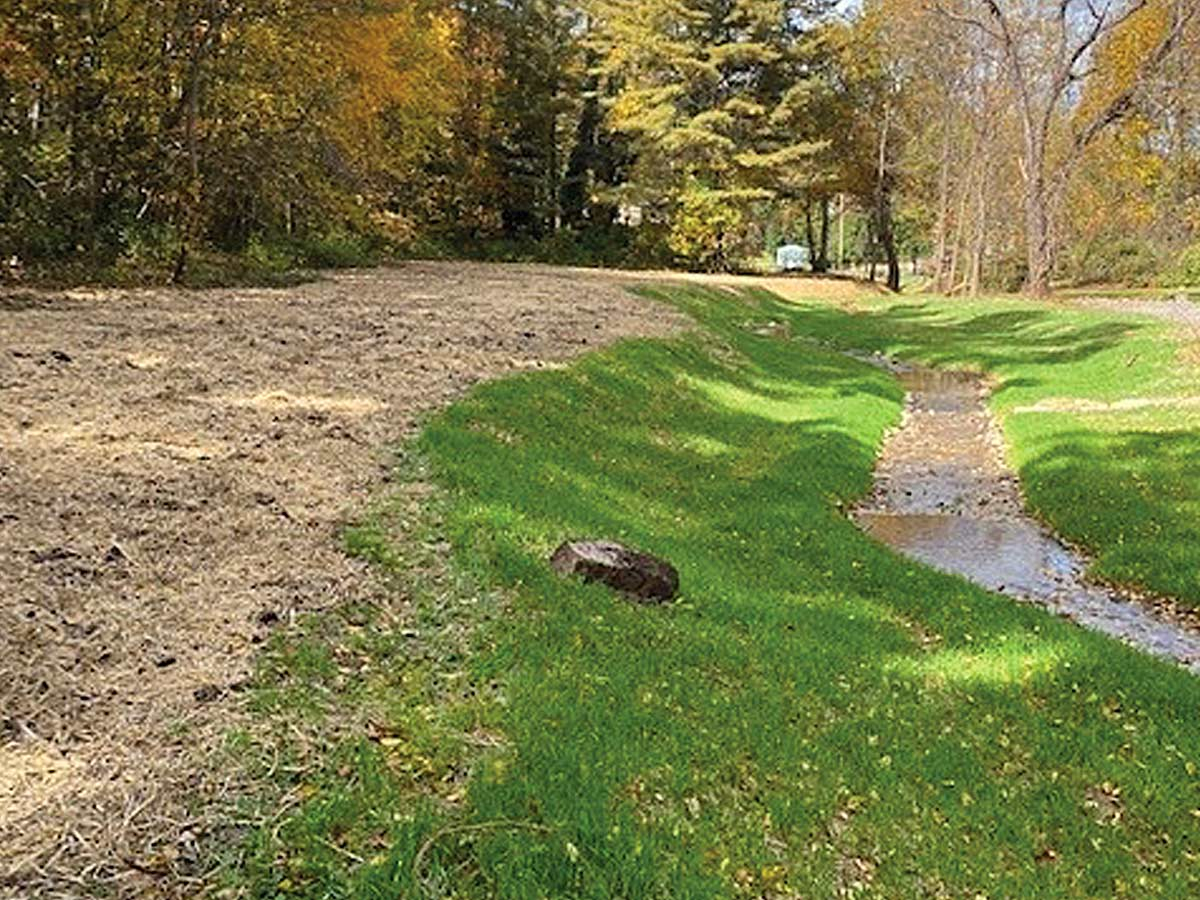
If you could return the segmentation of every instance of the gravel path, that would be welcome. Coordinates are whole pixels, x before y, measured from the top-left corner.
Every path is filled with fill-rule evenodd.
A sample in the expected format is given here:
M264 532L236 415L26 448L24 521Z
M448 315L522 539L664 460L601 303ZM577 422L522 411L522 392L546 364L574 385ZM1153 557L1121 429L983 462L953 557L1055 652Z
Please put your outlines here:
M1200 335L1200 303L1180 298L1161 300L1124 300L1116 298L1080 298L1072 303L1085 308L1134 315L1145 315L1179 325Z

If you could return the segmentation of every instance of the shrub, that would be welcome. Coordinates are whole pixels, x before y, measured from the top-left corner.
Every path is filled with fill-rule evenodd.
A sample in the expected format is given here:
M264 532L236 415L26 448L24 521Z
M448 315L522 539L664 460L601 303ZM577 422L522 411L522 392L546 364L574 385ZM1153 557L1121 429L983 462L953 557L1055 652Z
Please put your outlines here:
M1189 287L1200 286L1200 241L1193 244L1181 253L1164 279L1164 283L1168 286Z
M335 229L321 235L304 237L295 243L298 261L303 265L315 268L347 268L373 265L377 260L379 248L377 242L366 236L341 229Z
M745 220L742 213L724 193L692 183L682 192L667 240L668 245L688 268L716 271L728 270L734 255L734 245Z
M285 243L268 240L261 235L253 235L242 252L246 261L253 267L261 270L273 272L281 272L286 271L296 266L297 262L295 247Z
M112 264L112 278L118 283L160 282L169 276L178 258L181 242L178 232L170 224L136 221L120 229L118 236L118 253Z
M1102 236L1082 243L1075 248L1064 262L1064 274L1073 281L1082 284L1113 284L1125 286L1143 286L1149 284L1161 269L1161 258L1148 241L1137 237L1106 237Z
M626 268L662 267L671 264L673 255L666 246L662 227L652 223L645 223L637 228L613 224L594 225L581 228L563 228L540 239L529 237L505 237L481 238L451 233L421 235L404 245L403 252L407 257L446 259L463 258L495 262L533 262L562 265Z

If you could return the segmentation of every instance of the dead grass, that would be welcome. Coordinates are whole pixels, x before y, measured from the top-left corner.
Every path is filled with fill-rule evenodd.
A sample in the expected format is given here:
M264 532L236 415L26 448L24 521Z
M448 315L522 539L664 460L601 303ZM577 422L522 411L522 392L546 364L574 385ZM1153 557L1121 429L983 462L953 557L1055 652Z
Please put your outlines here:
M1191 336L1186 336L1180 343L1178 358L1181 365L1193 368L1200 368L1200 330L1196 330Z
M191 894L189 847L205 823L184 804L198 789L201 761L236 717L238 688L271 624L377 591L364 565L340 552L339 529L389 477L386 445L411 432L422 413L444 404L482 378L543 365L628 335L664 334L678 327L680 319L627 294L609 279L528 268L449 264L414 264L391 270L347 273L289 291L246 290L28 293L0 298L0 484L0 709L0 883L16 896L77 896L92 886L125 896Z
M1040 400L1035 404L1015 407L1012 412L1019 413L1044 412L1090 414L1115 413L1151 409L1193 409L1200 408L1200 396L1185 396L1181 397L1132 397L1110 402L1106 402L1074 397L1053 397Z
M734 290L757 289L769 291L788 301L820 301L856 311L873 298L892 296L882 285L841 277L818 277L807 275L730 275L714 276L701 273L663 272L614 272L615 276L637 282L648 281L706 285Z

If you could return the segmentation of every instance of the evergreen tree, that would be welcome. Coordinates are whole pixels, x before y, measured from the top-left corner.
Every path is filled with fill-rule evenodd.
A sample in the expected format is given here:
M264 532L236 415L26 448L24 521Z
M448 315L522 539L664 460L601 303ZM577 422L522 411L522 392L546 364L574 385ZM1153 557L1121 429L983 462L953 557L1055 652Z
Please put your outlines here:
M614 88L607 115L611 127L630 136L637 160L623 196L669 215L687 194L705 193L707 199L688 201L691 208L717 202L738 206L763 197L795 196L814 176L809 163L821 144L804 136L803 121L814 83L812 57L816 49L807 38L811 28L832 8L823 0L636 0L592 0L596 29L592 42L599 55L598 73Z

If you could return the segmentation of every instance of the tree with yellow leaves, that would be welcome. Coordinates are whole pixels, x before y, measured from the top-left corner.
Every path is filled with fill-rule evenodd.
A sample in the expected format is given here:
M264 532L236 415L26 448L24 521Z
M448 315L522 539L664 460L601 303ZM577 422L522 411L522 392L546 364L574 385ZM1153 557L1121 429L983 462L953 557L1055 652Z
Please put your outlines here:
M969 38L979 38L981 51L1000 62L1004 78L1013 89L1021 137L1020 158L1024 192L1024 217L1027 273L1024 286L1031 294L1047 294L1056 254L1058 217L1065 191L1086 150L1105 131L1128 115L1138 94L1171 57L1200 10L1199 0L1130 0L1100 4L1079 0L1032 0L1013 4L992 0L937 0L935 7L944 20L955 25ZM1082 89L1085 99L1074 102Z

